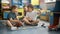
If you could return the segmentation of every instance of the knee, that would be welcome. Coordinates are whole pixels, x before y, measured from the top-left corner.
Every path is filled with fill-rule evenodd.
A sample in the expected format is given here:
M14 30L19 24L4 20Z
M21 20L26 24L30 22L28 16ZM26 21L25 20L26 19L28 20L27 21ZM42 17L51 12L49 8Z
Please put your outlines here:
M7 20L7 24L8 23L11 21Z
M36 21L39 22L39 20Z
M24 22L26 19L27 18L23 18Z
M37 21L40 21L38 18Z

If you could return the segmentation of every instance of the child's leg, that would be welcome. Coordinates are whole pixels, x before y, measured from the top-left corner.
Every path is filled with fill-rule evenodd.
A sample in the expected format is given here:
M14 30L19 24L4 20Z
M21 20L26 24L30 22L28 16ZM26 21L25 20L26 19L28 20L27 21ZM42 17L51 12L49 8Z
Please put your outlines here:
M24 20L26 24L31 24L27 18L22 19Z
M39 20L33 20L32 24L38 24L39 22Z
M13 25L8 19L7 21L7 25L11 27L11 30L17 30L18 28Z
M11 27L13 27L12 23L8 20L7 21L7 25Z
M15 27L16 26L18 27L23 26L22 22L18 20L14 20L16 21L11 21L16 23Z
M16 23L17 27L23 26L22 22L18 20Z

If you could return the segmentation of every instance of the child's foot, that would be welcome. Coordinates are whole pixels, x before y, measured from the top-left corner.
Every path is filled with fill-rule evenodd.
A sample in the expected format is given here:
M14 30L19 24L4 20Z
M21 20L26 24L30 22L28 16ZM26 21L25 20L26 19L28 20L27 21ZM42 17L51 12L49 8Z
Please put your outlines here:
M19 28L15 27L11 27L11 30L17 30Z

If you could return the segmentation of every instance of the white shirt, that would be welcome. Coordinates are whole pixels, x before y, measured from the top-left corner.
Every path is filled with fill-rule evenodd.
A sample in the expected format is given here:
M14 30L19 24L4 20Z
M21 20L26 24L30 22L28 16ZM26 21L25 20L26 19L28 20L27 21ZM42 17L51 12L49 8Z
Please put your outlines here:
M37 18L37 12L35 11L31 11L33 12L28 12L26 13L26 17L30 17L32 20L36 20Z

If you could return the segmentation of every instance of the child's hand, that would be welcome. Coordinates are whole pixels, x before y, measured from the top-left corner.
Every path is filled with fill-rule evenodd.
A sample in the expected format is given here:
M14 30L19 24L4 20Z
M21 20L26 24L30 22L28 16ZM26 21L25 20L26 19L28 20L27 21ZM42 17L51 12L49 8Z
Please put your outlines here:
M42 14L40 13L42 12L37 12L38 15Z
M16 20L19 20L18 16L17 18L16 16Z

